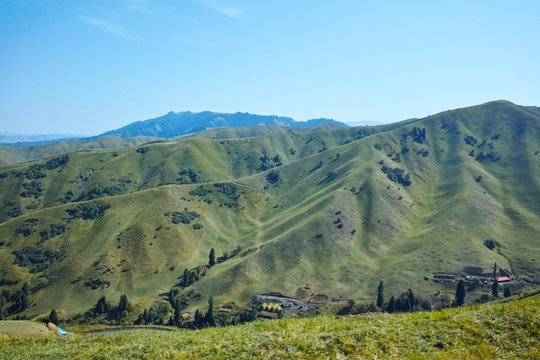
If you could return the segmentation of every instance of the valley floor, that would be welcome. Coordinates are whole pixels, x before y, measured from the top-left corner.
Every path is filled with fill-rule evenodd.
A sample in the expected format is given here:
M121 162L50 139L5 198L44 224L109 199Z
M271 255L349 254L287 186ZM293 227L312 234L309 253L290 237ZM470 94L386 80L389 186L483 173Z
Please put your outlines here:
M376 313L345 317L323 316L299 319L284 319L223 328L213 328L197 331L155 332L136 332L105 335L78 335L67 337L0 337L2 357L13 359L53 358L58 359L109 359L130 358L153 359L197 359L206 358L219 359L232 358L247 359L256 358L265 359L288 358L292 359L385 358L491 359L513 358L528 359L540 357L540 294L527 298L441 311L400 314L393 315Z

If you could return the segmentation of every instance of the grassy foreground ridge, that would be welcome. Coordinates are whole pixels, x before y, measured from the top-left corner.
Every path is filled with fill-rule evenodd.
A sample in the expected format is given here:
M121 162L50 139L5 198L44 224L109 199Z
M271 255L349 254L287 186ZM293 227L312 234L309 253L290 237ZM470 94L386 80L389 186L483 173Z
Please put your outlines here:
M22 338L8 337L0 338L0 344L4 357L12 359L40 358L101 359L134 358L154 359L246 358L292 358L296 359L331 358L426 358L451 359L538 358L540 354L540 294L528 298L440 311L390 315L373 313L362 316L337 317L327 316L299 319L287 319L223 328L212 328L194 332L183 331L173 332L142 332L107 335L77 335L72 337Z

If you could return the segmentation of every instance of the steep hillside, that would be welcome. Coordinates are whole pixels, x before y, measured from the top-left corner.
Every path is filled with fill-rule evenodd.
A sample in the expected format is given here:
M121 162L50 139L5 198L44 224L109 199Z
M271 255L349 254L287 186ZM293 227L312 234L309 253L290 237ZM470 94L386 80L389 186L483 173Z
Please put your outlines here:
M437 292L442 286L424 279L437 272L460 273L465 266L488 268L495 263L522 278L539 275L540 231L540 118L527 109L507 102L493 102L382 128L354 128L308 133L275 134L256 138L221 140L194 139L178 142L158 142L131 149L81 152L50 160L2 168L0 179L2 211L0 261L2 276L22 282L7 286L15 292L25 280L31 284L32 312L46 311L55 304L71 313L89 308L103 293L113 298L125 293L133 300L156 296L179 284L184 267L199 273L207 262L210 249L235 255L205 271L203 277L183 291L201 294L202 300L192 302L196 307L212 295L219 301L248 301L253 294L274 291L290 295L308 282L313 291L334 297L373 298L378 282L383 279L389 292L396 294L411 287L422 293ZM487 239L495 243L493 251L485 245Z
M198 113L188 112L175 113L171 112L161 117L132 123L119 129L108 131L98 137L106 137L113 136L127 138L138 136L150 136L164 138L170 138L187 134L191 134L211 128L242 127L250 127L262 125L301 126L311 127L329 122L344 127L348 125L329 119L314 119L307 122L298 122L289 117L260 115L238 112L233 114L225 113L218 113L207 111Z

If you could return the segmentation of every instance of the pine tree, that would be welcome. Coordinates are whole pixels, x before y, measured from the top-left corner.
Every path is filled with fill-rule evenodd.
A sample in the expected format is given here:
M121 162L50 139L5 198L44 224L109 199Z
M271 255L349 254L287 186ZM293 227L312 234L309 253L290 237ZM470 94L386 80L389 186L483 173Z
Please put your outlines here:
M121 295L118 307L117 308L118 312L128 311L129 309L129 303L127 297L127 295L123 294L125 295Z
M197 309L194 316L194 323L195 327L199 328L202 327L204 320L204 319L200 311Z
M377 289L377 300L376 304L378 308L382 309L384 302L384 295L383 293L384 289L384 285L382 279Z
M411 312L414 311L414 308L416 304L416 298L414 292L409 287L408 292L408 299L410 304L410 308L409 308Z
M512 296L511 291L509 287L504 287L504 292L503 294L505 298Z
M0 320L3 320L4 318L4 316L3 307L6 302L6 298L4 296L0 295Z
M460 280L458 283L455 296L456 299L455 304L456 302L456 306L460 306L464 305L464 301L466 293L465 289L465 285L463 280Z
M29 294L29 289L30 291L29 284L26 282L25 282L22 288L22 292L26 295L28 296Z
M52 324L58 325L58 318L57 313L55 309L52 309L49 315L49 322L54 323Z
M215 265L216 264L215 253L214 248L212 248L209 255L209 266L211 267Z
M494 297L498 297L499 295L497 272L497 267L496 263L494 263L493 272L493 277L492 290L492 294Z
M95 308L95 312L99 314L102 314L107 312L108 311L108 307L105 296L102 296L97 302Z
M498 297L499 295L499 286L497 277L495 277L493 282L492 285L492 294L494 297Z
M180 325L181 323L181 310L180 301L178 300L176 300L173 308L174 310L174 324L176 325Z
M210 297L208 303L209 305L208 310L205 315L204 320L205 324L207 324L207 326L211 326L215 328L216 324L213 312L213 297Z
M16 306L19 311L22 311L29 307L29 301L27 295L23 292L21 292L17 298L16 301Z
M183 283L184 287L188 287L191 283L191 274L187 268L184 270L183 279Z
M173 291L172 287L168 295L168 300L172 307L174 308L175 304L174 289Z
M396 309L396 301L394 296L392 296L388 304L387 311L389 313L394 313Z

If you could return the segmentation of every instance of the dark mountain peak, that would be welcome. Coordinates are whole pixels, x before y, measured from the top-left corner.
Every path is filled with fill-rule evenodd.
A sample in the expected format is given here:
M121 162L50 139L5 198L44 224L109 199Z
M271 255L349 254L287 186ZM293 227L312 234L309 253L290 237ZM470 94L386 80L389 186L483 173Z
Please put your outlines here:
M206 111L195 113L189 111L181 112L176 112L171 111L163 116L146 120L137 121L121 128L103 133L97 138L113 136L124 138L128 138L138 136L147 136L165 138L171 138L183 135L190 134L205 130L211 128L234 127L248 127L264 125L299 126L303 127L319 125L327 122L340 126L347 127L347 125L330 119L313 119L306 122L298 122L289 117L273 115L258 115L247 113L238 112L234 113L223 113Z

